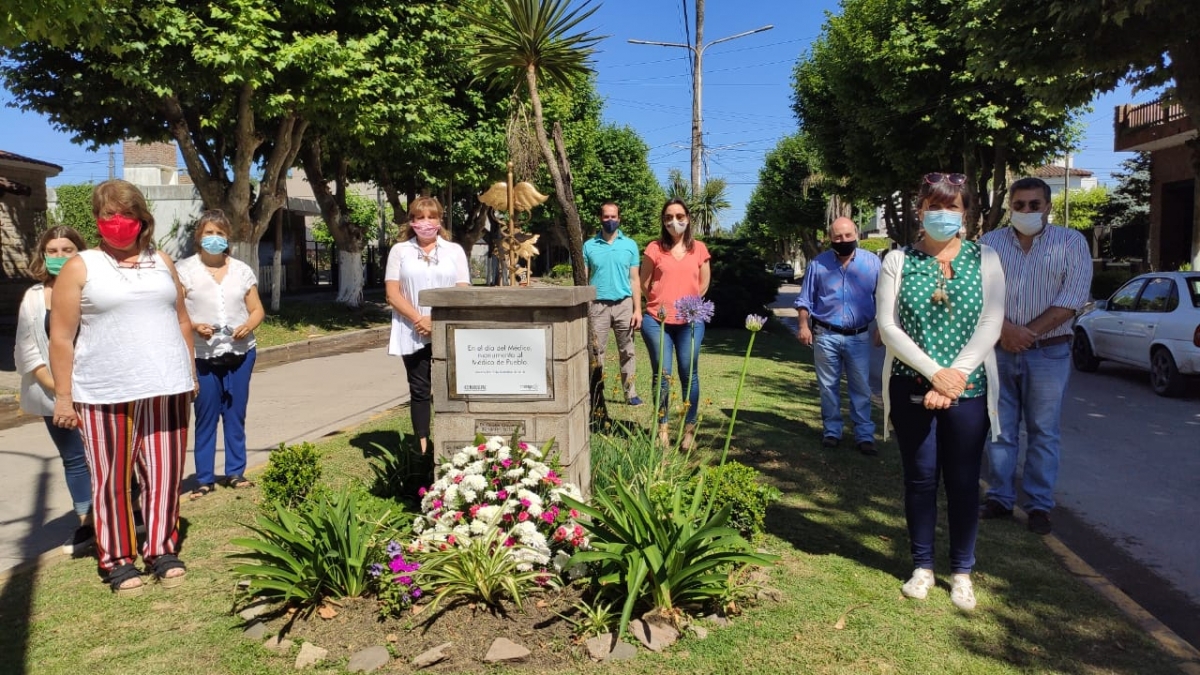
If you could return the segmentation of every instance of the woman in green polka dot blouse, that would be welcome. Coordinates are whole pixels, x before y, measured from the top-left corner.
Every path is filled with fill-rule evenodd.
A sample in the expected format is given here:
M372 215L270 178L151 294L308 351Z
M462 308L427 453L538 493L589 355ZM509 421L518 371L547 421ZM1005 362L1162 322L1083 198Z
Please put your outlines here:
M951 602L965 612L976 607L971 578L978 521L978 484L983 449L989 430L999 430L995 417L999 393L993 348L999 337L1004 315L1004 277L998 256L991 248L962 239L963 214L970 210L975 198L963 174L926 174L917 199L917 211L924 235L919 242L885 258L877 289L878 327L887 350L883 373L885 418L895 433L902 457L905 489L905 510L915 571L901 589L905 596L923 600L934 585L934 542L937 519L938 477L942 476L947 496L951 573Z

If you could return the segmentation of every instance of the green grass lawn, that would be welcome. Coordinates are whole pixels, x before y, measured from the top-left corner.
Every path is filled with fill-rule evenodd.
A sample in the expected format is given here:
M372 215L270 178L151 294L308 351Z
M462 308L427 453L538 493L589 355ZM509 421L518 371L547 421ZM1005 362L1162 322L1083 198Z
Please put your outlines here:
M391 321L391 313L377 293L372 293L360 309L356 310L334 302L332 294L319 298L285 298L281 303L280 311L273 313L268 311L266 319L255 331L257 346L262 348L297 342L335 333L386 325Z
M687 674L718 673L1177 673L1176 664L1109 604L1064 570L1040 539L1013 522L987 523L981 528L976 579L979 608L969 616L955 611L949 602L944 537L939 543L940 585L924 603L903 599L898 588L911 570L901 504L900 467L894 443L880 444L881 456L867 459L848 447L833 452L820 448L820 422L810 355L789 333L759 333L742 400L731 458L760 469L785 495L768 513L767 531L756 546L782 556L767 582L783 594L782 603L768 600L750 607L727 628L712 630L707 640L685 640L660 655L641 651L635 661L572 668L617 673ZM184 504L189 581L171 593L152 586L141 598L117 599L97 580L92 559L58 560L7 580L0 591L0 672L26 674L73 673L292 673L291 660L278 658L240 636L241 622L232 612L236 584L228 542L255 513L257 491L222 490L200 502ZM712 330L705 342L702 363L702 442L720 449L749 333ZM322 442L327 482L364 481L369 473L363 456L371 441L393 445L408 426L407 410L402 409ZM650 406L631 410L612 392L611 415L649 424ZM649 394L649 374L639 341L641 395ZM497 669L488 672L542 672L534 663L525 668ZM411 672L407 663L395 661L387 672ZM610 349L609 375L616 377L615 349ZM309 672L341 672L335 663ZM381 623L380 636L394 630Z

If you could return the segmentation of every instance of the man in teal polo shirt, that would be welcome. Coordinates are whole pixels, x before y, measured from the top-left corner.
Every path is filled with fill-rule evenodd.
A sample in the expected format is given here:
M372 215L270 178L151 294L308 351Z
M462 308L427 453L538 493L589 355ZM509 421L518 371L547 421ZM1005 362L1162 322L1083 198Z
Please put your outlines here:
M639 252L636 242L620 233L619 207L614 202L608 201L601 205L601 231L584 243L583 251L589 275L589 283L596 288L596 298L590 305L590 324L597 346L599 362L603 365L610 327L614 330L620 357L620 372L626 400L630 405L642 405L642 400L636 395L635 374L634 335L641 326L641 296L639 278Z

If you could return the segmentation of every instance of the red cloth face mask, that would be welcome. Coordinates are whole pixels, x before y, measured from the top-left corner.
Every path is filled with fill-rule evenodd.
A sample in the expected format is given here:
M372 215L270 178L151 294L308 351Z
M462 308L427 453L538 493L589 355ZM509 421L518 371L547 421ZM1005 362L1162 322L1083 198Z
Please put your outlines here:
M119 250L127 249L135 243L141 232L142 226L141 220L118 214L107 218L97 219L97 227L100 235L108 245Z

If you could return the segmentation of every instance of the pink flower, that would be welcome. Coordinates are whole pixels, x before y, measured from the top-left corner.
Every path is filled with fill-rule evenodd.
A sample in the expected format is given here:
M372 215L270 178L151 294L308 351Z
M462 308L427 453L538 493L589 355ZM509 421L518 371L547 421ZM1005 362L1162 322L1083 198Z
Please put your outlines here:
M428 490L424 487L421 487L418 491L418 496L423 497L427 494Z
M454 515L454 520L462 520L463 518L463 512L461 511L457 511Z
M512 459L506 459L501 462L501 463L503 467L507 469L511 467L513 462Z
M483 504L474 504L469 509L469 513L472 518L476 517L478 511L482 508Z
M522 441L518 445L519 449L524 450L528 450L529 448L528 444Z
M481 452L485 452L486 448L486 444L481 444L477 446L477 451L483 453Z
M570 517L573 519L578 519L580 516L579 512L575 509L571 509L569 512Z
M517 518L519 522L526 522L529 518L529 513L526 511L521 511Z
M554 513L550 512L542 512L541 518L544 522L549 523L553 523L555 519Z
M453 483L457 484L461 483L464 477L463 475L459 475L454 478Z
M497 498L501 500L506 500L508 497L508 492L502 489L497 492ZM495 482L499 482L498 480Z
M513 547L515 544L515 540L511 537L507 537L503 543L504 547Z
M512 522L513 518L513 517L511 513L507 513L503 514L502 519L505 522Z
M574 527L574 533L576 537L583 537L584 531L581 525L576 524Z
M451 545L455 544L456 543L456 539L455 535L452 534L447 537L447 543Z
M568 531L566 527L560 526L555 532L553 536L555 541L561 541L566 540L569 535Z
M443 502L441 499L437 499L433 501L432 506L435 510L439 509L443 506Z

